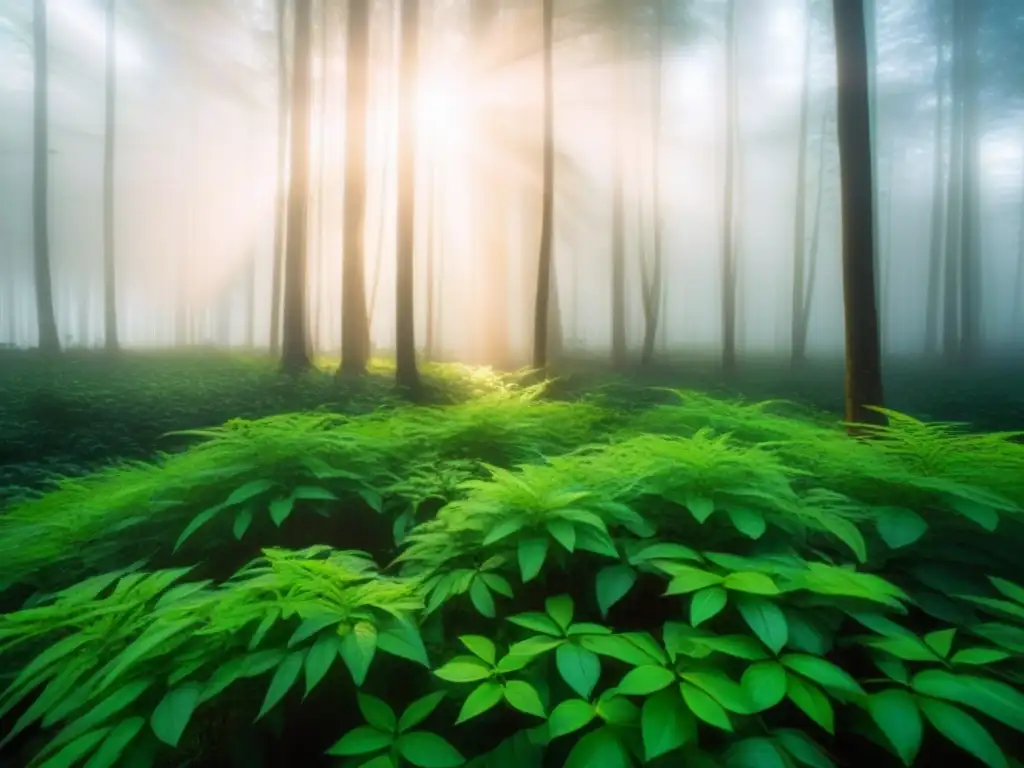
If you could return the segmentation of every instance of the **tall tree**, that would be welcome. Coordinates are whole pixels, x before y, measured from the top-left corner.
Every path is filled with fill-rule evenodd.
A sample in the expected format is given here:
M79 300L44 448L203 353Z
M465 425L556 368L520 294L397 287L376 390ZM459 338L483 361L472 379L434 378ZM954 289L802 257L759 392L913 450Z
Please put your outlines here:
M105 347L110 353L119 349L116 302L116 289L114 173L115 167L116 91L116 0L107 0L106 15L106 69L104 159L104 321Z
M798 140L794 222L793 259L791 295L791 363L795 368L806 361L807 329L802 322L804 311L806 272L806 184L810 102L810 60L812 35L811 2L807 0L804 13L805 21L803 52L801 98Z
M651 123L652 185L653 232L651 265L644 264L643 287L644 334L641 354L641 364L649 365L653 360L657 335L662 312L664 271L662 242L664 226L664 220L661 202L661 155L663 126L662 115L664 55L664 30L667 24L667 0L654 0L652 39L651 83L652 97Z
M721 301L722 323L722 367L727 374L733 372L736 366L736 311L737 277L735 260L734 225L735 146L737 135L737 79L736 0L727 0L725 42L726 52L725 123L724 128L725 158L723 197Z
M971 361L979 354L981 343L981 301L982 287L980 241L980 198L979 63L979 31L980 19L979 0L954 0L960 8L960 23L957 29L962 36L962 56L963 142L962 155L963 171L962 182L961 263L960 289L961 355Z
M842 263L845 327L845 417L850 422L885 424L886 417L868 407L883 405L883 394L873 252L874 248L872 152L868 64L864 0L833 0L837 77L837 124L840 161L842 225Z
M270 349L272 356L280 351L282 290L286 222L285 217L287 198L286 164L287 160L287 140L289 121L289 97L287 85L288 70L287 65L287 38L285 22L286 10L286 0L277 0L276 9L277 31L278 99L277 152L274 243L272 259Z
M350 0L348 7L347 32L345 176L344 187L342 277L342 357L339 374L359 375L365 373L369 357L369 334L365 279L366 161L370 63L370 0Z
M943 288L943 317L942 353L947 363L952 363L960 355L960 296L958 291L961 259L961 229L963 221L964 172L964 110L963 95L964 91L963 72L964 59L961 29L961 4L953 3L950 88L951 94L951 128L947 211L946 216L945 257Z
M415 195L416 132L419 18L419 0L401 0L401 49L398 91L398 164L396 232L396 382L411 392L418 390L420 382L416 359L414 295Z
M40 352L55 354L61 351L54 310L49 244L48 215L48 159L49 155L47 15L47 5L45 0L34 0L33 30L34 34L34 102L33 196L34 268L39 344Z
M1024 318L1024 151L1022 151L1021 160L1021 195L1020 228L1018 238L1017 260L1013 299L1013 331L1017 338L1024 339L1024 326L1022 322Z
M311 41L311 3L297 2L294 11L294 58L292 70L290 152L290 186L288 198L287 241L284 270L285 275L281 355L282 369L288 372L301 372L311 367L308 345L307 290L307 263L309 172L309 134L311 103L310 45Z
M542 204L541 225L537 283L534 312L533 357L533 368L544 371L549 363L550 313L552 295L554 199L554 107L553 84L553 34L554 0L542 0L543 47L542 52L543 64Z
M611 154L613 159L611 246L612 261L611 280L611 315L612 363L615 368L622 368L627 364L626 291L625 189L625 153L623 123L624 119L626 87L626 57L624 53L624 31L618 28L614 32L613 81L611 88L613 103Z
M933 136L933 179L928 279L927 288L925 348L928 355L938 352L939 336L939 314L941 299L941 289L944 204L945 194L944 151L943 147L944 131L944 53L945 31L944 16L937 1L933 10L936 57L934 84L936 103Z

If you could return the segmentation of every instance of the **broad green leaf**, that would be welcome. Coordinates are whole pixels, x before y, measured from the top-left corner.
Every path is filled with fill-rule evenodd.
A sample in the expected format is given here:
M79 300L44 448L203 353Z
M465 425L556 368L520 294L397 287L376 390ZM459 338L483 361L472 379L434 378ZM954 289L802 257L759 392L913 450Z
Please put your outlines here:
M626 727L631 727L639 723L641 715L641 710L629 700L612 689L599 696L596 706L597 715L608 724Z
M278 498L270 502L269 507L269 514L275 526L280 527L291 514L293 510L295 499L289 495L288 497Z
M584 727L592 721L596 713L593 705L587 701L576 699L569 699L558 704L554 709L548 719L548 735L552 739L575 732Z
M509 656L533 658L548 652L560 646L566 641L563 639L554 638L543 636L534 636L520 642L512 644L509 648Z
M610 607L626 596L636 582L637 576L636 571L628 565L620 564L607 567L598 572L596 579L596 591L598 604L602 617L606 618Z
M409 660L428 668L430 665L426 650L418 629L413 625L404 621L396 623L384 631L378 631L376 644L378 649L392 655Z
M723 586L728 590L737 591L760 595L776 595L781 592L772 579L765 574L756 572L736 572L724 577Z
M544 563L548 551L549 541L548 537L534 537L520 540L517 549L517 555L523 584L529 582L538 575Z
M489 639L483 636L477 635L463 635L458 638L468 650L483 661L490 665L494 665L496 661L497 651L495 644Z
M243 503L264 493L274 487L274 482L267 479L258 479L246 483L236 489L232 492L224 503L224 506L232 506Z
M851 549L859 563L867 562L867 554L866 543L862 534L854 523L836 514L826 514L821 516L821 522L827 530L839 539Z
M507 598L513 598L513 591L507 579L498 574L488 573L482 573L480 577L490 590Z
M87 755L102 741L108 736L112 729L108 727L86 733L73 740L56 754L40 764L40 768L70 768L75 765Z
M357 687L361 687L365 680L377 648L378 634L376 627L368 622L357 622L341 640L339 652Z
M287 647L290 649L301 643L326 628L340 623L345 617L339 613L332 613L309 618L304 620L288 640Z
M600 659L597 654L569 642L559 645L556 651L556 667L568 686L584 699L589 698L600 677L601 669Z
M951 664L974 665L978 666L992 664L1011 658L1011 654L1001 650L982 647L964 649L954 654L950 660Z
M222 504L207 509L197 514L189 523L179 536L173 548L172 552L177 552L180 548L197 530L208 522L225 508Z
M997 577L989 576L988 579L992 584L1003 596L1024 606L1024 587L1004 579Z
M928 524L921 515L909 509L901 507L881 507L874 510L877 516L876 521L876 527L880 536L889 548L896 549L907 546L917 541L928 530Z
M913 764L921 746L923 735L923 726L920 712L913 696L906 690L899 688L891 688L872 695L867 700L867 709L872 719L889 742L904 765L909 766Z
M293 489L291 496L297 500L324 501L337 500L338 498L335 494L328 489L318 486L302 485Z
M694 741L697 734L697 724L693 715L685 705L678 690L674 688L667 688L647 698L642 706L641 729L645 759L651 761Z
M787 646L794 650L821 656L825 655L832 649L832 633L819 622L808 616L806 612L784 607L783 611L788 625L788 639Z
M726 768L789 768L790 763L774 742L770 739L762 737L746 738L734 744L727 750L725 764Z
M613 731L604 726L586 734L576 743L566 760L564 768L630 768L632 762L628 753Z
M108 732L99 747L85 764L84 768L113 768L121 764L120 760L125 750L142 729L146 722L144 717L135 716L123 720Z
M1004 623L992 622L973 626L971 630L975 634L1015 653L1024 653L1024 628L1017 627Z
M714 502L709 498L696 494L691 494L687 496L685 505L698 523L703 524L711 515L715 510Z
M519 680L511 680L505 686L504 695L507 702L514 708L522 712L542 718L546 716L540 697L536 689L527 682Z
M606 532L587 526L577 528L576 549L590 552L617 560L619 559L619 553L613 541Z
M778 659L783 665L806 678L819 684L824 688L842 692L854 697L864 695L864 691L856 680L844 670L826 659L805 654L785 654Z
M249 505L238 510L236 513L232 531L235 539L240 540L248 530L253 520L253 509Z
M690 622L692 626L697 627L704 622L711 619L725 608L728 600L727 590L721 586L710 586L695 592L692 598L690 608Z
M520 670L526 667L535 657L527 655L517 655L510 653L499 660L496 666L497 672L504 675Z
M755 634L773 653L778 654L786 644L788 640L788 626L785 615L775 603L760 597L743 595L737 600L737 607L741 615L747 624Z
M831 734L834 733L834 711L828 698L819 687L794 675L788 675L787 680L787 693L790 699L809 717Z
M865 638L861 641L869 647L889 654L903 661L937 661L938 659L934 651L917 638L912 636L910 637L875 637Z
M725 709L705 691L689 683L684 682L679 685L682 697L687 707L696 717L712 726L731 732L733 727Z
M962 749L975 757L990 768L1007 768L1009 764L1006 757L988 731L970 715L958 708L939 700L921 697L918 701L922 712L936 730Z
M397 743L398 750L402 757L417 768L454 768L463 764L465 760L461 754L448 742L440 736L429 732L410 732L400 737Z
M730 506L725 509L732 524L740 533L747 537L755 540L761 538L766 531L767 527L764 517L759 511L751 508L739 506Z
M675 672L660 666L650 665L639 666L627 673L617 687L618 694L627 695L647 696L663 689L675 682L676 676Z
M941 658L945 658L950 653L957 629L948 629L933 632L926 634L923 638L924 642Z
M256 720L261 718L281 700L294 684L302 670L305 659L305 651L297 651L287 655L277 668L269 686L259 713Z
M482 545L486 547L498 542L518 532L524 528L526 524L525 518L508 518L500 521L490 529L483 540Z
M1024 694L1007 684L1000 681L971 675L959 675L937 669L918 672L912 679L912 687L918 693L936 698L950 701L973 708L1006 725L1024 733Z
M392 734L397 730L397 718L392 708L384 701L376 697L367 694L357 693L357 704L362 715L368 724L380 731Z
M572 598L567 595L559 595L545 599L545 609L549 617L560 627L563 633L568 628L572 620L574 613L574 604Z
M699 562L703 561L701 555L695 550L684 545L671 543L655 543L642 548L629 558L629 562L634 565L655 560L689 560Z
M690 593L710 586L719 584L723 581L722 577L704 570L689 566L677 565L672 568L672 578L665 593L666 596Z
M582 637L579 642L583 647L600 655L615 659L634 666L656 663L658 660L624 637L619 635L588 635Z
M754 710L753 704L749 699L741 685L729 678L723 671L710 668L691 671L684 671L681 676L683 680L700 688L710 695L723 707L728 711L739 714L752 714Z
M364 487L357 490L358 496L373 510L380 514L383 510L383 501L380 494L375 489Z
M331 747L327 751L327 755L344 757L370 754L387 748L391 745L393 738L392 734L383 732L368 726L359 726L347 732Z
M998 526L999 520L999 514L995 509L987 505L971 500L955 496L947 496L947 502L954 511L978 525L988 532L994 532Z
M480 684L464 701L455 724L460 724L491 709L501 701L503 696L503 688L501 684L492 680L488 680Z
M340 653L343 639L334 633L325 633L318 637L306 656L305 665L305 697L321 682Z
M398 720L398 732L403 733L423 722L436 708L445 696L445 691L438 691L426 695L411 703L404 711Z
M531 611L530 613L518 614L507 618L508 621L522 627L538 632L556 637L560 637L564 634L562 630L548 615Z
M784 729L775 731L776 742L797 761L811 768L836 768L835 764L811 738L802 731L793 729Z
M172 747L176 747L199 701L200 687L196 685L187 685L168 692L156 707L150 719L152 729L157 738L162 742Z
M472 582L469 591L471 602L478 613L487 618L495 618L496 614L495 603L490 591L483 580L477 575Z
M744 672L741 678L741 685L756 712L767 710L777 705L785 698L787 690L787 674L785 668L774 660L753 663Z
M553 538L566 550L570 553L574 551L576 542L576 530L574 524L570 521L558 519L554 519L546 522L546 528Z
M459 683L475 682L487 679L493 676L494 672L490 666L474 656L458 656L433 672L437 677L448 682Z

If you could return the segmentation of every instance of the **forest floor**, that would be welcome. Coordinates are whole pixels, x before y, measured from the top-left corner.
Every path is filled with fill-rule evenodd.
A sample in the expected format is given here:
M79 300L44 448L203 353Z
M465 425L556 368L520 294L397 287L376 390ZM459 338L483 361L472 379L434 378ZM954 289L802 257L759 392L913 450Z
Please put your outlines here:
M303 377L282 377L269 360L212 351L127 354L73 353L52 362L27 353L0 351L0 765L122 766L319 766L349 756L342 765L611 768L684 764L707 768L770 768L970 764L1022 767L1005 756L1024 753L1024 442L996 432L1024 428L1024 370L994 363L958 371L906 361L886 367L892 424L869 440L852 440L841 427L842 369L750 361L725 385L710 362L692 361L614 376L583 360L565 368L554 382L530 385L518 376L450 365L425 366L429 407L408 404L396 393L388 365L357 381L335 381L330 360Z

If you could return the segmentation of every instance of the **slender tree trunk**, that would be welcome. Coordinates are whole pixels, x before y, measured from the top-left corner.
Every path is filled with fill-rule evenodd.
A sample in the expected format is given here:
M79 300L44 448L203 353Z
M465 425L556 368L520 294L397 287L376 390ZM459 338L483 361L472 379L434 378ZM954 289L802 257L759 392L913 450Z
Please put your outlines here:
M961 8L961 27L963 38L962 96L964 101L963 152L963 209L961 229L961 354L966 361L974 361L981 350L982 337L981 318L982 310L981 237L979 152L979 91L978 70L980 13L978 0L957 0Z
M1024 344L1024 327L1022 323L1024 319L1024 151L1022 151L1021 205L1020 222L1020 230L1018 242L1016 273L1014 285L1013 312L1013 321L1011 332L1015 338L1020 339Z
M662 242L663 232L663 215L661 203L661 188L660 157L662 141L662 112L663 52L663 30L665 23L665 0L658 0L655 9L654 46L652 68L652 188L653 232L652 265L649 277L645 274L644 299L644 335L641 353L641 364L646 366L653 362L659 322L662 310L663 252Z
M50 260L48 221L48 165L49 153L48 130L48 55L47 32L47 3L43 0L34 0L33 30L34 34L34 69L35 73L34 92L33 209L34 239L34 271L38 329L40 351L49 354L60 354L61 348L55 317Z
M307 370L311 365L308 344L307 289L308 204L309 190L309 135L311 104L310 60L311 8L309 2L298 2L295 7L294 61L292 71L290 153L290 187L288 199L287 238L281 353L282 370L293 373Z
M893 213L895 204L896 154L895 141L891 139L888 144L888 157L886 167L887 187L886 192L885 229L884 244L877 253L876 262L876 278L879 282L879 319L881 352L884 358L889 348L892 323L889 316L891 287L892 255L892 235ZM876 209L876 215L881 217L881 212Z
M844 306L846 337L845 417L850 422L885 424L885 417L869 407L884 405L877 307L875 294L871 143L871 126L864 0L833 0L836 48L838 96L838 129L841 181Z
M733 233L733 224L736 127L737 115L737 99L736 66L737 62L736 29L736 0L728 0L726 7L726 53L725 164L723 196L721 308L722 312L722 367L726 374L734 373L736 366L736 304L737 282Z
M624 368L627 362L626 303L625 272L625 253L624 154L621 116L624 108L623 57L617 56L615 63L614 75L615 79L614 90L616 101L612 146L614 168L612 210L611 334L612 344L612 365L616 368Z
M546 370L549 363L550 306L552 297L554 200L554 109L553 86L553 28L554 0L541 0L543 25L543 72L542 207L537 286L534 313L533 367L540 371Z
M255 348L256 321L255 317L256 295L256 262L255 253L251 252L248 258L245 291L245 305L246 309L245 320L245 346L248 352Z
M806 346L807 330L802 323L805 297L806 245L806 183L807 147L809 126L811 29L810 1L805 4L805 30L803 51L802 86L799 130L794 225L793 264L791 296L791 366L798 367L806 361Z
M802 297L799 322L800 334L799 340L802 349L806 351L807 338L810 326L810 314L812 308L818 263L825 176L828 118L826 114L822 119L816 194L810 243L807 256L808 272L805 282L805 290Z
M960 330L959 326L960 298L958 290L961 258L961 229L963 218L963 196L964 192L963 165L964 141L963 78L963 59L960 16L961 5L953 4L952 43L951 106L951 140L945 246L946 250L943 293L943 356L947 363L953 363L959 355L960 345Z
M287 37L285 24L286 10L286 0L277 0L278 84L278 119L277 142L278 153L275 207L275 225L271 288L270 352L275 356L280 352L282 290L286 227L285 213L288 197L286 172L290 101L288 92Z
M419 0L401 0L401 59L398 92L398 190L396 248L396 383L412 392L418 391L420 383L416 357L415 334L414 285L416 134L415 130L419 24Z
M437 276L435 266L438 251L437 244L438 227L436 222L437 212L437 199L439 188L437 181L437 165L435 159L431 157L428 172L427 192L428 196L428 209L425 240L426 244L425 274L426 290L426 311L424 357L427 361L433 361L435 357L436 329L436 310Z
M323 349L322 338L326 302L324 294L325 240L324 202L328 164L326 153L326 145L328 112L327 91L328 69L327 65L329 16L327 0L321 0L320 7L320 40L318 154L316 209L315 221L317 238L315 278L312 288L313 298L311 348L315 354Z
M941 302L941 282L943 262L943 220L945 195L943 138L944 134L944 111L943 107L944 93L943 59L945 32L941 13L937 7L935 13L936 66L934 76L936 103L933 150L933 179L929 263L927 294L925 346L926 354L932 355L939 351L939 314Z
M119 347L117 330L115 236L114 224L115 210L114 187L116 104L116 0L107 0L106 17L106 78L105 101L104 170L104 327L105 347L108 352L116 352Z

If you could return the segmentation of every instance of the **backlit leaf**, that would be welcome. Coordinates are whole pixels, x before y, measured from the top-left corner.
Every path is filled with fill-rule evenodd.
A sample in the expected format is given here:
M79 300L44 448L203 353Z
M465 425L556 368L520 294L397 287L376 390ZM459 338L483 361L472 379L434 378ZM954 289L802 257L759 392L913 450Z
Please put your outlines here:
M867 699L867 708L872 719L892 746L896 754L906 767L912 765L921 746L923 735L923 726L920 712L913 696L906 690L899 688L891 688L872 695Z
M549 541L548 537L534 537L520 540L517 549L517 554L522 580L525 584L533 579L539 574L547 555Z
M513 707L521 712L543 718L545 713L541 699L536 689L527 682L519 680L511 680L505 686L504 695L507 702Z
M606 617L611 606L623 598L635 584L637 577L636 571L628 565L620 564L607 567L598 572L596 579L596 590L598 604L602 617Z
M647 698L642 706L641 727L645 759L651 761L694 741L697 734L697 724L694 716L684 704L679 691L674 687L665 689Z
M199 701L200 687L196 685L187 685L168 692L156 707L150 719L151 726L154 733L160 741L172 747L176 747Z
M575 732L589 724L595 716L594 706L588 702L578 699L569 699L558 704L554 709L548 719L548 735L552 739Z

